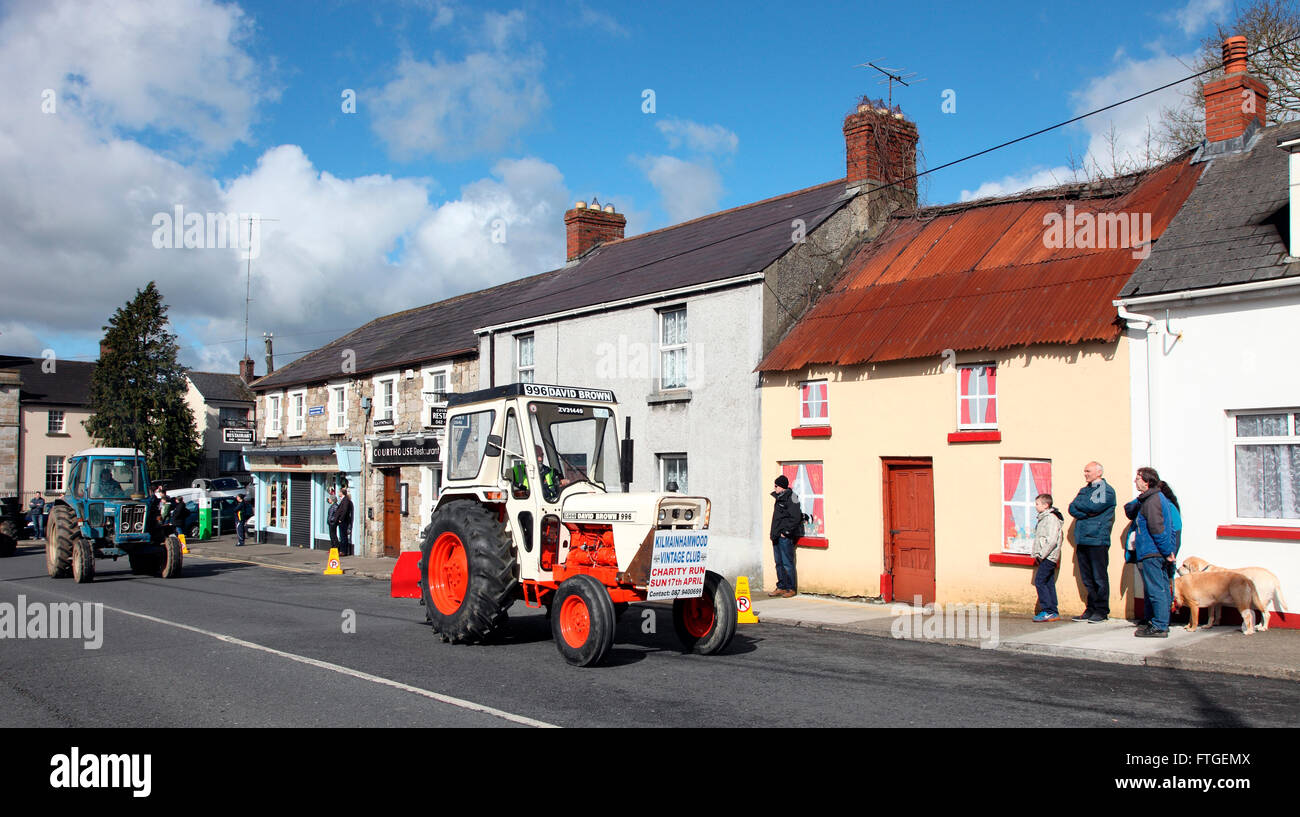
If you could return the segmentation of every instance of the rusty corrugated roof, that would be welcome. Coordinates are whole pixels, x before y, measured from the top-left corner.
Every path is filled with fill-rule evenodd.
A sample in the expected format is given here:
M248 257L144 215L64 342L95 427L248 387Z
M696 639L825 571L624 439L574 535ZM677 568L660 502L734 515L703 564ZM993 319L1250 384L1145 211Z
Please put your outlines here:
M1059 188L1060 198L1043 198L1054 191L1042 191L1032 196L923 210L914 217L897 217L878 239L851 259L839 282L760 363L758 371L790 371L816 364L848 365L933 356L952 350L992 350L1032 344L1114 340L1120 331L1112 301L1141 261L1130 246L1084 248L1048 246L1046 217L1055 212L1064 219L1071 206L1080 232L1088 214L1095 225L1098 216L1137 215L1143 239L1157 240L1198 181L1202 169L1186 156L1157 168L1111 195L1081 197L1078 184ZM1091 244L1116 243L1117 234ZM1149 213L1150 235L1144 234Z

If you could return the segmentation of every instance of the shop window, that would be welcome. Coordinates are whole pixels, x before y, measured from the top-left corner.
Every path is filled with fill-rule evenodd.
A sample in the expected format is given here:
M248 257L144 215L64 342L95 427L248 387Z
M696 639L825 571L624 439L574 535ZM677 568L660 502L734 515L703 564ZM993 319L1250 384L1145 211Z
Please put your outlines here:
M284 528L288 527L289 485L281 475L273 475L266 484L266 524L268 528Z
M958 426L959 430L997 429L996 366L991 364L964 365L959 367L959 421Z
M813 462L799 462L781 463L781 472L789 480L790 486L799 500L802 513L808 515L809 520L804 522L804 537L825 537L825 518L823 468L823 463L819 461Z
M1296 524L1300 517L1300 409L1261 413L1236 413L1232 417L1233 474L1236 518L1241 521L1288 520L1283 524Z
M804 382L800 384L800 426L806 426L829 425L828 384L826 380Z
M1031 554L1038 514L1035 502L1039 494L1052 492L1051 462L1046 460L1002 460L1002 489L1003 551L1007 553Z

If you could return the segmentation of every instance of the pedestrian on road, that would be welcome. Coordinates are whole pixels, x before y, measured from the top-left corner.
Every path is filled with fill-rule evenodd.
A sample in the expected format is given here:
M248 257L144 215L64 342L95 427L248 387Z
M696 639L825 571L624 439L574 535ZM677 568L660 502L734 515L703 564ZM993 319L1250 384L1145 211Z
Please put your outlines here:
M773 546L777 577L775 596L789 598L797 595L797 577L795 561L795 544L802 535L803 517L798 497L790 488L788 479L783 473L774 480L775 489L771 494L775 500L770 533Z
M189 513L186 504L180 496L172 496L171 501L172 509L170 515L170 521L175 532L184 544L185 538L189 531Z
M1036 507L1038 511L1033 552L1036 567L1034 583L1037 590L1039 611L1032 620L1040 622L1059 621L1058 599L1056 589L1056 579L1061 549L1063 525L1063 514L1053 506L1053 496L1043 492L1036 499Z
M1106 621L1109 613L1108 549L1112 533L1117 502L1115 490L1103 479L1103 466L1095 461L1087 464L1084 469L1086 483L1069 506L1068 511L1075 520L1074 531L1079 573L1087 594L1085 611L1080 615L1073 617L1071 621L1096 623Z
M328 509L327 512L327 524L330 541L332 548L338 547L338 528L337 523L338 499L335 490L332 486L327 493L326 500Z
M347 486L339 488L339 496L336 516L338 528L339 544L339 550L340 556L351 556L352 552L350 539L353 517L353 506Z
M1172 600L1172 586L1170 571L1175 563L1181 530L1181 518L1172 489L1160 480L1158 473L1152 467L1138 468L1134 481L1138 494L1134 502L1126 505L1126 512L1135 502L1138 506L1133 516L1134 530L1134 557L1143 580L1144 606L1149 621L1145 627L1139 626L1135 633L1136 637L1167 638Z
M151 535L151 541L155 544L162 542L167 536L165 511L171 509L165 493L161 485L156 486L147 503L147 529Z
M44 538L44 523L45 501L42 495L38 494L29 501L29 509L28 516L31 522L33 529L33 538L38 540Z
M236 502L235 511L237 523L236 527L237 539L236 547L241 547L245 544L247 533L247 523L251 515L251 507L245 498L245 494L239 493L236 497Z

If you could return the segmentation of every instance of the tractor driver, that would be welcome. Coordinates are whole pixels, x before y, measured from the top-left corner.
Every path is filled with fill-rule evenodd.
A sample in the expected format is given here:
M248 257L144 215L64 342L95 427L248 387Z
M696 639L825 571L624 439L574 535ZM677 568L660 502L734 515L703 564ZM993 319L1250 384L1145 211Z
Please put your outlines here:
M535 445L535 449L544 498L546 502L554 503L558 501L561 489L569 484L569 480L562 478L558 472L547 465L545 461L544 451L542 445Z
M120 485L113 477L110 464L106 463L100 468L97 487L97 494L99 498L120 498L125 496Z

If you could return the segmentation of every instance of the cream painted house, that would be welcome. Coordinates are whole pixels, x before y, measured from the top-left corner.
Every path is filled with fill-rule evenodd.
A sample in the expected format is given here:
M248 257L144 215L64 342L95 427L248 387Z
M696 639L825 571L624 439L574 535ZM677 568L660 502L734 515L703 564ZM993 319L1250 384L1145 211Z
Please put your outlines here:
M1009 610L1032 610L1036 602L1029 551L1037 516L1032 505L1038 493L1051 493L1062 513L1084 483L1083 466L1100 460L1121 504L1133 495L1129 403L1129 341L1122 336L1112 299L1139 263L1143 245L1159 236L1200 176L1184 157L1143 176L925 210L895 217L884 233L850 262L836 286L794 327L758 367L762 374L762 459L768 486L779 473L788 476L810 519L796 551L799 591L928 602L997 602ZM1085 596L1073 558L1072 520L1066 513L1066 541L1057 585L1062 614L1082 612ZM1112 614L1131 609L1132 574L1115 545L1109 552ZM1139 225L1140 231L1102 232L1064 242L1048 230L1067 218L1072 225ZM771 547L765 553L765 587L775 584ZM1113 535L1117 543L1126 520L1119 509Z
M18 470L16 492L25 508L29 500L40 494L49 502L64 491L66 458L75 452L93 446L83 424L91 415L88 405L94 363L23 357L1 356L0 368L16 372L19 378L19 410L17 444Z

